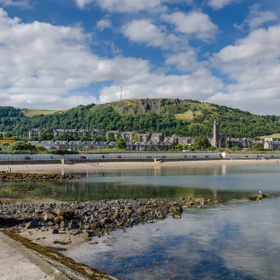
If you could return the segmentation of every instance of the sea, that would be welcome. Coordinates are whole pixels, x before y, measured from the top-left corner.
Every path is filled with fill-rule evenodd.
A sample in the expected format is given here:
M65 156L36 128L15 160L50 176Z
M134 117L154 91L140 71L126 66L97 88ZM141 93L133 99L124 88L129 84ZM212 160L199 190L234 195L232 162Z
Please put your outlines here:
M42 201L46 202L104 200L138 198L167 198L172 199L200 197L208 198L219 203L201 208L185 208L180 220L169 217L164 220L157 220L152 224L142 224L128 229L114 232L109 235L86 242L71 250L65 252L65 255L77 261L105 272L120 279L237 279L258 280L262 279L273 280L280 279L280 164L263 164L260 160L259 164L249 165L230 165L222 164L210 166L192 167L188 166L176 167L164 167L164 163L153 168L102 170L91 166L87 171L73 174L83 177L81 180L74 181L47 183L35 183L5 184L0 186L0 197L7 197L33 202ZM250 194L259 194L259 191L272 196L259 201L253 201L246 199Z

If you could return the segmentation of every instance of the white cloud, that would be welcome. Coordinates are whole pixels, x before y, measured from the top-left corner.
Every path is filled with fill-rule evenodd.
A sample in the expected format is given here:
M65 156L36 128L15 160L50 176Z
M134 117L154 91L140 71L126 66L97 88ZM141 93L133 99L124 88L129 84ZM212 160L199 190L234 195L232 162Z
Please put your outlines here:
M266 113L270 107L270 113L279 114L280 88L280 82L279 78L280 74L280 24L266 29L258 29L251 32L246 38L239 40L233 45L223 48L220 52L215 54L212 60L214 66L219 69L222 73L227 74L230 78L236 82L228 85L225 94L220 93L212 97L209 101L220 104L234 104L240 108L246 109L252 112Z
M199 39L208 40L214 38L218 30L218 26L211 22L209 15L196 11L192 11L187 14L180 12L176 12L170 15L166 14L162 16L162 19L166 21L175 25L177 31L183 33L194 36Z
M76 100L73 94L64 99L62 95L68 95L69 91L76 90L93 82L97 82L119 80L132 78L139 72L149 72L149 62L140 59L130 58L126 58L119 56L112 59L100 58L90 52L87 47L88 35L83 33L81 29L59 26L55 26L45 23L34 22L29 24L22 24L18 18L11 19L3 9L0 9L0 59L1 63L0 68L0 96L2 105L18 105L29 108L52 108L56 107L64 108L78 105L72 100ZM82 99L85 104L90 103L95 99L89 96Z
M210 64L206 61L198 61L197 58L197 54L195 50L191 48L188 49L188 50L184 52L180 52L175 54L167 55L167 58L165 62L166 65L174 65L180 70L186 72L191 72L202 67L206 67Z
M177 39L174 35L168 35L164 30L159 28L153 24L152 24L150 20L142 19L144 20L135 20L122 27L122 31L125 36L131 41L138 43L143 43L149 46L155 47L159 47L163 49L169 49L174 43L178 41L178 37Z
M110 21L108 20L101 20L97 22L96 28L101 31L102 31L107 28L111 28L112 25Z
M87 5L93 3L97 4L99 6L104 10L111 12L135 12L152 9L158 8L162 7L162 0L143 0L139 1L123 0L75 0L79 8L83 8Z
M277 20L277 18L278 18L276 13L269 11L260 11L261 6L258 4L256 4L251 7L250 6L250 11L249 15L245 21L240 25L235 24L235 27L241 29L242 29L246 26L248 26L250 30L256 29L257 28L268 22Z
M0 4L4 6L4 7L7 6L11 6L23 8L28 8L28 9L32 7L32 3L31 5L30 0L17 0L19 1L15 0L0 0Z
M177 98L186 99L188 98L196 100L205 100L219 91L223 90L223 83L218 79L212 76L211 72L202 68L188 75L167 75L154 74L146 72L139 73L139 76L136 76L131 79L127 79L123 80L123 98L145 98L149 97L156 98L160 98L164 97L169 98ZM104 87L101 91L100 98L100 102L108 102L114 100L119 100L119 88L116 84L112 86Z
M239 2L241 0L209 0L208 3L208 5L212 7L213 9L217 10L221 9L230 4L235 2Z

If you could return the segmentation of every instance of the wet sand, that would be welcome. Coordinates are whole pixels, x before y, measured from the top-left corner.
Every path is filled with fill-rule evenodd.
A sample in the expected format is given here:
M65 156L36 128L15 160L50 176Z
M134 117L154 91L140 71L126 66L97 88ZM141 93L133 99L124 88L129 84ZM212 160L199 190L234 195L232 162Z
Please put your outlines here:
M135 169L152 168L160 166L165 167L205 167L227 165L254 165L275 164L279 163L277 159L262 159L256 160L252 159L244 160L199 160L185 161L163 162L158 163L150 162L108 162L96 164L97 163L89 164L84 163L74 164L43 164L21 165L11 165L12 172L40 173L57 173L78 172L83 173L89 170L97 169L101 170L120 169ZM0 171L6 171L8 166L4 165L0 165Z

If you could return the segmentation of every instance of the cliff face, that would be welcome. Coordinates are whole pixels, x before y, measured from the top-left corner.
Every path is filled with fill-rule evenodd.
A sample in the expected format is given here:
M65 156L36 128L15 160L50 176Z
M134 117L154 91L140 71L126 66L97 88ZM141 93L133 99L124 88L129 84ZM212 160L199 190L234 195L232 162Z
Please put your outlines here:
M131 99L118 101L105 104L95 105L97 106L92 107L92 110L103 108L107 106L113 106L118 113L121 114L128 114L132 115L145 114L149 112L153 112L157 114L162 114L163 112L163 108L166 106L172 106L176 107L180 104L180 100L178 99L163 99L165 98L157 99L152 99L146 98L148 99Z

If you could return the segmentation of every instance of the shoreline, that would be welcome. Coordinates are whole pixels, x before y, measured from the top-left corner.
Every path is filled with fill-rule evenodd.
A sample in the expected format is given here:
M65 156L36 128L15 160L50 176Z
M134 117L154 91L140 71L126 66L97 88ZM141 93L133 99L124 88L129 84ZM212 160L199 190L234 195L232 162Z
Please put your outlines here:
M180 219L183 209L191 207L200 208L216 206L221 203L214 201L210 201L206 198L187 198L185 199L165 201L164 199L148 200L138 200L131 199L94 202L84 202L62 203L59 205L55 203L36 203L26 204L18 203L14 206L6 207L14 211L19 210L17 218L22 219L18 224L11 227L9 229L34 243L47 248L52 248L63 252L74 248L85 242L97 241L99 237L110 234L110 232L117 230L124 230L139 223L151 223L171 217L175 219ZM278 164L278 159L270 159L266 160L194 160L196 161L154 163L144 162L115 162L103 163L98 165L80 164L67 165L49 164L45 165L37 164L25 166L26 165L11 165L12 172L37 173L66 173L70 172L85 173L90 170L110 171L114 170L125 169L172 168L210 168L216 166L266 165L271 164ZM68 220L65 216L62 220L62 213L68 212L69 208L74 209L74 216ZM29 212L33 206L32 216L24 216L26 212L20 208L24 206L28 207ZM5 171L7 167L2 165L0 170ZM163 206L157 204L161 202L165 202ZM112 223L113 229L109 228ZM144 213L148 215L144 218ZM53 214L53 218L48 216ZM76 221L74 224L72 219ZM133 218L134 220L128 223Z
M258 165L277 164L279 160L275 159L261 159L257 160L253 159L238 159L236 160L205 160L183 161L178 161L170 162L172 161L158 163L150 162L106 162L97 164L93 162L92 164L87 163L65 164L34 164L26 165L20 164L7 166L5 165L0 165L0 171L6 171L7 167L11 167L11 172L36 173L61 173L74 172L85 173L90 170L100 170L104 171L108 170L125 169L144 169L162 167L174 167L178 168L183 167L192 167L196 168L205 167L219 166L226 165Z

